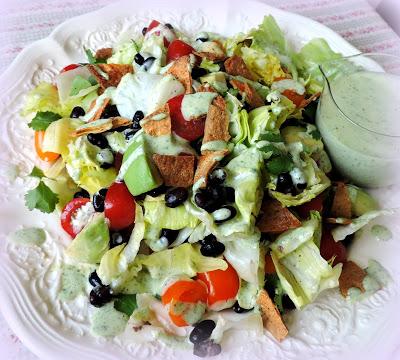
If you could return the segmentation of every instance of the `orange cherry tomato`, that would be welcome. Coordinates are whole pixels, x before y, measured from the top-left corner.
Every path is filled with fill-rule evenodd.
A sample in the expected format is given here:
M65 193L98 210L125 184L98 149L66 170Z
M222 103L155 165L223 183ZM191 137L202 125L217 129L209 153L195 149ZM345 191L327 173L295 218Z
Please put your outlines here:
M51 152L44 152L42 149L45 131L36 131L35 134L35 147L37 154L41 160L48 162L52 162L56 160L59 156L59 154Z
M270 254L266 254L265 259L265 273L268 274L275 274L276 272L275 266L273 262L272 258Z
M238 276L234 268L228 263L228 267L225 271L223 270L217 270L198 274L197 278L205 283L208 289L207 304L210 306L218 302L230 300L236 297L240 285L240 281Z
M297 106L295 107L301 107L302 103L305 101L305 94L301 95L294 91L289 89L287 89L282 92L282 94L285 96L290 100Z

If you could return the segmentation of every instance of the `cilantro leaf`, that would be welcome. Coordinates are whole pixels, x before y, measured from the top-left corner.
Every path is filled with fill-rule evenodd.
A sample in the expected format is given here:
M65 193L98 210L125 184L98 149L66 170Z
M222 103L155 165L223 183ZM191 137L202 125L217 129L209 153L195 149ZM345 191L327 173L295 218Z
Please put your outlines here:
M47 111L43 112L37 112L36 115L28 125L28 127L29 127L36 131L42 131L46 130L49 125L53 122L61 118L62 117L58 114L50 111Z
M126 314L126 315L130 316L137 307L136 296L135 294L126 294L122 295L118 295L120 296L114 301L114 307L116 310Z
M104 59L96 59L91 50L84 47L84 50L86 54L88 60L90 64L106 63L106 60Z
M294 165L291 159L288 155L280 155L280 156L273 158L272 159L268 161L266 165L269 172L274 175L278 175L282 173L288 172L293 169Z
M34 166L30 174L28 175L31 177L35 177L40 178L44 177L44 175L43 171L35 166Z
M264 140L272 142L283 142L283 139L280 133L270 132L266 132L260 136L260 140Z
M271 144L268 144L268 145L261 147L259 150L263 152L267 153L271 152L271 157L278 156L282 155L282 151L275 146Z
M43 181L40 181L37 187L31 190L29 190L25 196L25 203L26 207L30 210L37 209L45 213L50 213L54 211L55 207L59 200L58 196L47 186L45 185Z
M318 129L311 131L310 134L311 135L313 139L318 140L320 140L322 138L320 133Z

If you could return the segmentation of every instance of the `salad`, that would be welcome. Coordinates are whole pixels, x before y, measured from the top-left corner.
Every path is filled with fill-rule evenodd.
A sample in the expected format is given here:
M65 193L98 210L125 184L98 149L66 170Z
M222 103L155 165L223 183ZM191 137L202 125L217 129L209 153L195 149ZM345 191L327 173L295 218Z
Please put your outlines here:
M192 346L194 354L203 357L219 354L226 330L264 327L280 342L290 333L285 323L285 314L313 302L323 290L339 287L342 295L356 301L364 298L386 285L389 275L376 261L371 260L365 270L347 258L347 250L355 233L379 215L387 214L367 192L343 179L332 166L315 122L315 116L323 80L317 64L342 56L332 51L324 39L313 39L297 52L292 49L272 16L266 16L261 25L247 33L228 38L204 31L192 39L170 25L154 20L131 40L92 52L86 48L87 62L69 65L62 69L53 83L42 83L28 93L22 114L29 118L29 127L34 131L35 147L39 162L30 175L37 178L37 186L26 193L25 202L28 209L59 214L61 227L70 239L65 251L66 262L63 268L63 285L59 295L67 302L83 294L89 300L93 334L107 337L125 333L134 338L150 328L156 338ZM332 67L330 77L342 70Z

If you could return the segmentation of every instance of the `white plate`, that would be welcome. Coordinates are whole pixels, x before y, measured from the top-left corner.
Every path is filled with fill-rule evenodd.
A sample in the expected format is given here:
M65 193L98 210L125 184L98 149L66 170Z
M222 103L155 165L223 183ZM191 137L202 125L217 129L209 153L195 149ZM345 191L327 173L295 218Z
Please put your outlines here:
M287 34L288 39L298 48L313 37L324 37L334 50L350 56L358 51L335 33L318 23L297 15L287 13L257 2L236 2L205 0L199 2L172 0L167 1L148 0L143 2L125 1L68 21L61 25L47 38L31 45L22 52L0 79L1 92L0 97L0 183L2 187L0 217L0 308L12 328L27 346L42 359L124 359L130 357L136 359L191 359L192 354L157 343L137 345L126 344L118 337L112 340L97 339L90 336L87 323L87 309L83 298L73 303L65 303L57 300L55 295L60 283L60 272L58 267L62 260L62 247L68 240L59 227L58 217L27 211L23 204L23 195L33 180L19 177L12 180L12 164L17 164L21 174L27 174L36 160L32 147L32 133L18 114L23 102L23 94L41 81L51 81L61 68L67 64L84 60L83 46L94 49L114 44L123 34L138 33L152 18L168 22L191 35L205 29L229 35L250 29L261 22L264 15L272 14ZM355 244L353 251L355 258L365 265L368 258L376 258L389 270L394 280L392 284L363 303L352 304L342 299L337 290L324 293L317 301L289 318L290 337L278 345L269 334L251 341L247 334L240 334L241 340L224 348L220 358L233 359L331 359L352 359L359 357L374 359L394 359L400 333L399 290L400 268L398 260L400 235L399 219L392 218L384 220L395 235L389 242L378 242L365 233L362 241ZM23 226L39 226L46 229L48 238L44 246L30 249L6 243L7 234ZM389 189L377 193L382 203L389 207L399 205L399 192Z

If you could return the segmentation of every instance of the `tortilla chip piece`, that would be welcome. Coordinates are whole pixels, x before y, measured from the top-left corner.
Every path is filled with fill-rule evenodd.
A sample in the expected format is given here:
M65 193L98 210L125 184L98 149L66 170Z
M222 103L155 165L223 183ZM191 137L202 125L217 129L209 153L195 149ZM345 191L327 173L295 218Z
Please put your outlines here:
M363 285L363 281L367 274L366 271L361 268L355 263L352 261L348 261L343 264L342 271L339 280L339 286L341 294L347 298L349 289L353 287L358 288L360 291L365 292L365 289Z
M219 52L213 51L215 52L209 51L205 51L195 52L194 54L202 58L205 58L209 60L214 62L217 61L221 61L225 60L227 56L226 56L224 48L220 41L216 40L211 41L216 45L220 51Z
M165 74L170 74L174 76L178 80L181 82L185 89L186 94L191 94L193 91L192 86L191 67L190 56L186 55L181 57L175 61Z
M196 92L210 92L217 93L217 91L209 84L203 84L198 87Z
M113 49L111 48L101 48L96 51L95 56L96 59L105 60L111 57L113 53Z
M169 108L168 104L166 104L160 108L147 116L139 122L140 123L145 133L151 136L156 136L154 137L171 134L171 120L170 115Z
M224 63L225 69L228 74L235 76L241 76L250 80L257 80L255 77L248 68L241 56L235 55L233 56L228 58Z
M194 184L198 181L203 178L203 182L199 188L204 188L207 186L208 176L212 170L216 167L219 162L229 151L227 150L211 151L206 151L199 157L196 171L194 177Z
M310 97L306 99L302 100L302 101L298 107L300 108L304 108L313 101L317 99L321 94L321 92L317 92Z
M110 103L111 99L109 98L105 98L103 101L103 102L96 112L94 114L88 121L88 122L92 122L97 120L100 119L102 114L109 103ZM95 105L95 100L94 100L91 105L90 108L91 110Z
M264 325L265 328L273 335L276 340L281 341L285 339L288 334L288 330L284 323L280 314L277 308L271 299L266 291L263 288L259 293L257 300L258 305L259 305Z
M180 187L188 187L193 185L194 174L195 160L195 156L191 155L180 155L176 156L170 155L164 155L154 154L153 159L158 168L161 175L164 181L165 185L169 186Z
M351 201L346 185L342 182L338 182L337 185L336 190L331 209L330 216L336 218L344 218L351 219L352 215L352 205Z
M238 80L232 79L230 82L234 88L240 91L241 93L245 93L245 99L246 101L249 105L251 109L259 107L264 105L264 101L254 88L250 85L244 82L242 82Z
M205 127L203 141L202 143L204 144L210 141L214 141L218 140L227 141L230 139L229 128L229 120L228 115L226 109L226 105L225 101L221 96L217 96L209 107L205 123Z
M128 73L133 73L133 66L128 64L98 64L94 65L92 64L87 65L88 69L91 73L96 79L99 84L101 89L103 90L110 86L117 87L122 77ZM103 73L107 74L107 78L103 76L102 72Z
M340 218L326 218L324 219L326 223L334 224L347 225L352 223L352 219L343 218L339 217Z
M112 121L112 117L107 119L100 119L95 121L89 122L79 127L71 133L71 136L76 137L82 136L91 133L101 133L112 129L113 125Z
M290 229L296 228L301 226L301 222L286 207L283 207L279 201L274 199L268 199L262 203L261 210L262 215L261 216L257 223L259 230L264 233L279 234L286 231Z

